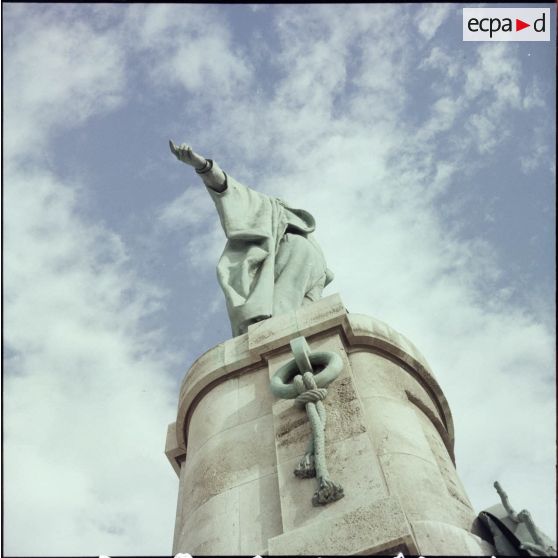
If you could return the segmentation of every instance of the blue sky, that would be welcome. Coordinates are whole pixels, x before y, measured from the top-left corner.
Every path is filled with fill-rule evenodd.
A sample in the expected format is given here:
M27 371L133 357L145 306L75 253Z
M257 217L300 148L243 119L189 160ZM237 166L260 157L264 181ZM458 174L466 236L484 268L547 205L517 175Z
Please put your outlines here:
M462 4L353 5L9 4L3 4L4 76L4 552L10 555L170 554L178 482L163 454L166 426L175 419L179 380L197 356L231 335L214 268L225 242L215 211L198 177L169 153L168 138L190 144L243 183L309 210L317 219L317 238L336 277L324 294L339 293L350 311L375 316L409 337L427 358L450 402L455 421L457 469L477 510L497 502L492 482L499 479L517 509L525 507L551 536L555 522L555 159L555 43L462 43Z

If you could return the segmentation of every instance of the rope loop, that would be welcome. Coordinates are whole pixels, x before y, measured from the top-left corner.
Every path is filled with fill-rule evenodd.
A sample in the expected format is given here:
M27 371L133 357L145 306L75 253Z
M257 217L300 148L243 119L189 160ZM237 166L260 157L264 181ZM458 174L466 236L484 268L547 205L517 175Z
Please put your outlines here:
M290 360L284 365L280 367L271 379L271 389L273 394L277 397L284 399L296 399L300 394L295 381L295 377L302 374L294 360ZM322 351L324 352L314 352L309 354L309 359L312 364L313 368L320 366L325 366L321 371L316 374L311 373L313 377L317 387L323 388L330 384L339 374L344 366L340 356L336 353Z

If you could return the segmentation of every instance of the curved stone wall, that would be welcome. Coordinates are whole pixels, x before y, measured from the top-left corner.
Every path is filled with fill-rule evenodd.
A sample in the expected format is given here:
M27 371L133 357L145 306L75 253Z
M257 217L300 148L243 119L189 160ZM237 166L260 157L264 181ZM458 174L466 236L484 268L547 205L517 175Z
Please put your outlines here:
M176 425L168 429L167 454L180 477L180 483L173 553L186 552L193 554L378 554L402 551L408 554L490 554L491 548L471 533L475 515L453 464L454 429L449 406L426 361L413 344L386 324L367 316L347 313L337 294L291 313L249 326L248 333L220 344L201 356L188 371L181 387ZM292 401L277 400L270 394L269 379L291 357L289 340L305 335L312 351L336 351L345 364L340 377L329 386L327 399L326 454L332 478L344 486L346 497L325 507L312 507L315 479L300 480L292 471L304 453L311 431L305 411L294 407Z

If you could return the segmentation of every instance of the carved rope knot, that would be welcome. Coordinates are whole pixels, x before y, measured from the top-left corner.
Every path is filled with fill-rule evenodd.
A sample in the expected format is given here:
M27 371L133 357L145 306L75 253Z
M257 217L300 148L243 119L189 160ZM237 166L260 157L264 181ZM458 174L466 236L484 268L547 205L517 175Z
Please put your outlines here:
M294 471L295 476L302 478L318 477L318 488L313 497L312 502L314 506L325 505L340 499L344 496L343 488L329 478L325 456L325 435L326 413L323 401L327 394L325 387L338 376L343 366L341 358L336 353L328 352L319 352L311 353L307 343L304 337L300 337L290 342L294 359L279 369L271 379L271 389L275 396L287 399L295 399L295 405L305 408L312 428L312 437L309 441L307 449L304 456ZM316 374L313 373L313 365L325 365L325 369Z
M324 400L327 394L327 389L323 388L315 388L313 389L309 389L300 393L295 400L295 404L300 407L305 407L306 403L315 403ZM295 379L300 378L298 375Z

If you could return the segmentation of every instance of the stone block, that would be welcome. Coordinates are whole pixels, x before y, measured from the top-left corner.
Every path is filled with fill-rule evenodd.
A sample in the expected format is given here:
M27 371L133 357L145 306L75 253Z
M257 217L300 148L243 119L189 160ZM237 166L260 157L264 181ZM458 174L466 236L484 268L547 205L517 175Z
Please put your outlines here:
M271 391L267 368L263 368L253 372L239 376L238 379L238 400L237 404L238 414L238 423L241 424L271 413L272 411L272 405L275 399Z
M392 453L378 456L387 483L390 494L398 497L409 521L429 520L446 522L469 531L475 518L470 508L450 497L445 485L442 475L437 465L417 456L401 453Z
M426 360L413 343L406 337L381 320L364 315L358 314L348 314L347 329L348 336L354 340L353 342L369 344L386 350L414 367L417 361L431 375L430 368Z
M360 349L349 354L349 358L360 398L365 398L375 396L381 396L407 400L409 394L424 407L428 408L431 416L433 415L443 427L441 410L435 397L430 394L417 372L404 368L404 363L398 362L378 353L368 350Z
M190 454L186 463L187 469L184 480L188 488L184 494L185 504L185 513L190 513L214 496L236 486L276 472L273 431L271 414L231 428L212 437L194 454Z
M391 341L394 336L394 330L386 323L382 321L366 315L352 313L347 316L347 325L350 332L350 336L360 340L362 338L378 338L387 341Z
M323 555L382 554L388 550L398 549L407 554L418 555L410 527L396 498L384 498L339 515L324 518L269 540L269 555Z
M239 493L240 531L240 554L250 556L267 554L268 540L283 533L280 506L277 474L272 474L238 486Z
M400 366L381 355L365 350L359 350L349 354L349 358L359 396L363 399L369 397L378 396L389 397L397 399L406 399L404 388L404 377L407 373Z
M209 372L224 369L225 364L224 355L226 341L210 349L204 353L194 362L185 376L181 384L180 391L181 395L187 390L187 386L197 382Z
M239 487L234 487L213 496L196 509L183 516L185 518L182 528L177 536L173 554L181 552L187 552L194 556L205 555L241 555L240 548Z
M224 342L224 364L226 372L232 372L248 366L259 360L259 356L251 353L249 349L249 343L248 334L244 334L228 340Z
M404 390L408 400L423 411L436 426L443 435L449 452L453 457L453 439L451 438L445 422L444 422L447 417L444 413L443 407L435 396L425 387L423 383L418 380L415 374L406 374L403 378L403 382Z
M178 545L183 534L185 516L184 511L184 494L186 487L184 480L185 474L187 470L185 466L181 466L179 473L179 487L176 511L175 526L173 540L173 549L178 548Z
M221 432L238 424L238 378L232 378L219 383L205 394L200 400L194 409L189 422L187 443L189 452L196 452L211 438Z
M261 355L268 352L285 345L288 347L289 341L298 336L298 331L295 313L290 311L290 313L282 314L257 323L253 324L248 327L248 344L250 353Z
M490 556L494 554L495 550L492 545L477 536L455 526L440 522L432 521L414 521L411 523L419 551L423 556Z
M165 447L165 454L170 463L177 475L180 475L180 464L185 459L186 449L178 444L176 433L176 423L172 423L168 425Z
M449 495L468 507L473 511L471 503L467 496L460 480L457 474L453 461L453 456L448 453L447 447L432 421L430 417L427 417L421 409L416 408L415 413L419 422L421 425L446 485Z
M386 353L392 357L394 362L401 362L403 369L408 372L407 377L403 377L405 389L433 411L440 419L448 434L449 443L453 453L454 435L454 427L449 405L427 362L414 345L405 337L386 324L371 317L355 314L349 314L346 320L345 331L350 346L356 344L370 347L372 353L380 351Z
M303 306L296 311L296 321L298 325L298 334L308 337L334 327L342 325L346 319L347 313L346 309L339 295L334 294L307 305Z
M425 434L421 423L417 416L414 408L409 402L380 396L381 397L368 397L362 400L365 411L367 428L378 455L393 453L402 453L416 456L436 465L437 463Z
M299 479L292 473L303 455L299 455L278 465L279 489L281 496L281 504L283 527L285 532L319 521L342 514L376 500L384 499L388 494L380 467L369 439L365 433L339 441L334 444L326 444L326 459L331 479L343 486L346 497L328 505L315 507L312 504L312 497L317 487L316 479Z
M185 433L184 428L187 416L190 406L198 395L208 386L217 381L225 375L224 354L224 349L225 343L221 343L198 358L182 382L179 395L178 411L176 423L177 425L177 436L178 444L186 447Z

